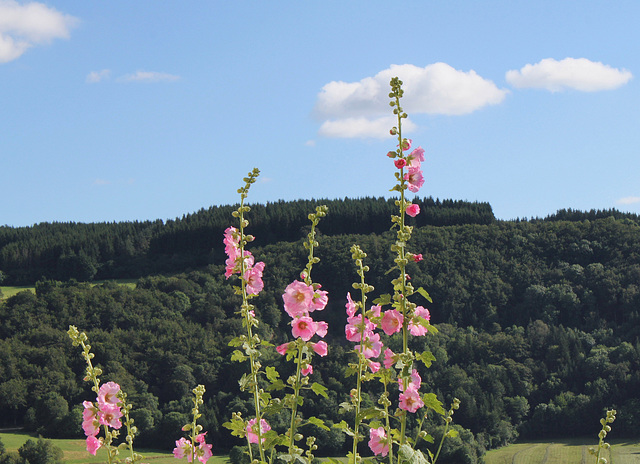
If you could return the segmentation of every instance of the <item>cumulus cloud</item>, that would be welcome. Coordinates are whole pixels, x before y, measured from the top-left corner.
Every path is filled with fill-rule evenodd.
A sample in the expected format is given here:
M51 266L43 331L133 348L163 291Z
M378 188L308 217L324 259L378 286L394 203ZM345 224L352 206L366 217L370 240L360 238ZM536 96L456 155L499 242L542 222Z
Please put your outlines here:
M511 70L506 73L506 79L508 83L517 88L542 88L554 92L566 89L572 89L587 92L615 89L627 83L632 78L632 74L629 70L613 68L600 62L594 62L584 58L568 58L558 61L548 57L535 64L527 64L519 70Z
M0 63L5 63L17 59L28 49L34 46L49 43L54 39L63 38L69 38L71 28L78 23L78 19L72 16L61 13L56 10L41 3L33 2L22 4L12 0L0 0Z
M632 196L628 197L620 198L617 202L618 204L627 205L633 204L640 203L640 197L635 196Z
M111 73L109 69L104 69L100 71L93 71L88 74L86 80L89 83L97 83L105 79L109 78L110 74Z
M388 124L389 118L381 117L390 113L388 94L390 90L389 83L392 77L398 76L402 80L405 93L405 99L402 104L404 110L410 114L426 113L431 114L457 115L468 114L485 106L497 104L503 101L508 91L498 88L492 81L482 78L473 70L466 72L458 70L445 63L434 63L423 68L409 64L401 65L393 65L371 77L367 77L357 82L332 81L324 86L318 96L314 111L315 116L324 121L320 129L320 134L329 137L380 137L381 133L386 135L395 122ZM405 119L409 131L409 124Z
M167 82L179 80L180 78L179 76L161 72L138 71L135 73L126 75L121 77L119 80L123 82Z

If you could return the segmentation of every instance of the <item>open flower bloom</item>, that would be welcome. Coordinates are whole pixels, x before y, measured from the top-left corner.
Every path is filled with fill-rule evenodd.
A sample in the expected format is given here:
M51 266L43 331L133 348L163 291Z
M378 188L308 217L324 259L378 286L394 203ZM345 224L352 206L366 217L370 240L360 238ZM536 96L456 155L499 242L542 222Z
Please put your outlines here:
M404 176L404 180L408 181L408 189L412 192L418 192L424 184L424 178L421 169L417 167L409 167L407 172Z
M309 312L312 312L316 310L323 310L326 306L328 302L328 292L323 290L316 290L312 299L311 303L309 307Z
M373 453L377 455L387 456L389 449L387 438L387 436L383 427L379 427L370 429L370 439L368 444Z
M257 422L256 418L252 418L248 423L246 429L247 436L250 443L258 444L258 430L256 426ZM270 426L265 419L260 419L260 436L266 432L271 430ZM262 436L262 440L263 444L266 439Z
M328 347L327 343L323 341L320 341L312 346L315 353L322 357L326 356L328 352Z
M190 441L183 437L175 441L176 446L173 451L174 457L178 459L181 459L187 456L188 462L192 462L192 451L193 447Z
M400 331L402 327L404 319L403 315L397 310L389 310L384 313L381 322L381 326L386 335L391 335Z
M250 268L245 271L244 278L246 284L247 294L258 294L264 289L264 284L262 278L263 273L265 265L264 262L259 262L254 266Z
M386 348L384 352L384 359L383 364L386 369L390 369L397 361L397 356L391 349L387 348Z
M420 213L420 209L419 205L415 204L411 204L407 206L406 210L405 210L407 215L411 217L415 217Z
M418 147L411 152L408 157L408 167L414 167L421 168L421 162L425 162L424 149L420 147Z
M317 325L310 316L303 316L296 318L292 321L292 335L297 338L300 338L305 341L309 341L315 334L317 329Z
M366 318L364 318L364 328L363 325L363 317L361 313L356 316L350 317L347 320L347 324L345 327L345 334L348 341L355 342L360 342L364 334L365 339L373 335L373 331L377 326Z
M304 376L306 376L313 373L313 366L310 364L306 364L301 370L301 374Z
M285 343L276 347L276 351L281 355L285 355L289 347L289 343Z
M380 339L380 335L376 333L365 339L364 343L361 345L356 345L355 349L359 351L362 349L362 352L365 358L369 359L378 357L380 355L383 345Z
M429 310L421 306L417 306L414 311L414 315L409 322L408 327L410 333L415 336L422 336L426 334L429 329L424 325L425 321L430 321L430 314Z
M99 417L99 423L102 425L106 425L115 429L120 429L122 425L120 419L123 415L119 407L115 405L109 403L105 403L100 406Z
M97 451L102 445L102 441L94 436L89 436L86 440L86 445L87 451L91 454L95 456Z
M306 316L309 311L315 293L312 287L300 281L294 281L286 287L285 292L282 296L284 303L284 309L290 317L295 318L301 316Z
M345 306L348 317L352 317L354 316L357 309L357 306L351 297L350 293L351 292L347 293L347 302Z
M120 387L117 383L113 382L107 382L101 386L99 390L97 399L100 406L102 407L103 404L117 405L119 401L116 394L120 391Z
M399 396L399 408L414 413L420 408L424 406L424 402L423 402L417 389L413 385L409 385Z
M413 369L411 374L408 379L408 383L407 388L412 387L419 391L421 384L421 377L415 368ZM405 389L403 379L399 378L398 380L399 390L404 391Z
M83 421L86 421L92 419L96 419L97 421L98 415L98 410L92 402L88 401L84 401L83 404L84 408L83 413Z

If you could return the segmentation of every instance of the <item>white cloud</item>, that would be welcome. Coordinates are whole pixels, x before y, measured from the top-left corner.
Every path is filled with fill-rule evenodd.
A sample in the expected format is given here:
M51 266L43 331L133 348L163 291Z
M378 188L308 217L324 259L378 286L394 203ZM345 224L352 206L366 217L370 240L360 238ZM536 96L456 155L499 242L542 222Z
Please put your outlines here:
M104 69L100 71L93 71L88 74L86 80L86 82L91 83L97 83L105 79L109 78L110 74L111 73L109 69Z
M619 204L628 205L633 204L640 203L640 197L634 196L629 196L631 197L626 197L618 199L617 202Z
M123 76L118 80L125 82L160 82L175 81L180 79L179 76L161 72L137 71L136 73Z
M36 45L48 43L53 39L62 38L69 38L69 30L78 23L78 19L72 16L61 13L41 3L33 2L22 4L12 0L0 0L0 64L17 59L28 49Z
M424 113L433 114L456 115L468 114L485 106L502 102L508 91L498 88L492 81L482 78L473 70L466 72L457 70L445 63L434 63L423 68L408 64L402 65L393 65L372 77L368 77L356 82L333 81L323 87L317 98L314 113L318 118L325 120L320 129L320 134L329 137L382 137L387 135L390 128L395 125L395 118L380 118L391 113L388 95L390 91L389 83L392 77L398 76L403 82L404 98L401 103L404 111L410 114ZM388 120L393 120L389 126ZM404 128L410 130L409 125ZM384 129L379 132L384 124Z
M632 74L629 70L613 68L600 62L594 62L584 58L568 58L558 61L548 57L535 64L527 64L519 70L511 70L506 73L506 79L508 83L517 88L542 88L554 92L560 91L564 89L572 89L589 92L614 89L627 83L632 78Z

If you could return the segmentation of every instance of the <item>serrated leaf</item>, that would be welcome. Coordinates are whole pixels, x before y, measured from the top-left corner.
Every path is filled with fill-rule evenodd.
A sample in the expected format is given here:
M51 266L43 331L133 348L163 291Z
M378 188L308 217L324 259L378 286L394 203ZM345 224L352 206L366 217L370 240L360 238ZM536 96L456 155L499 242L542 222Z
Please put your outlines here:
M276 369L272 366L268 366L265 370L266 372L266 376L269 381L273 383L277 381L278 380L280 376Z
M236 347L241 346L243 342L240 338L241 337L236 337L234 338L228 342L228 346L232 347Z
M234 350L231 357L231 361L242 362L246 360L246 358L245 354L238 350Z
M391 295L389 294L382 294L384 295L380 295L377 299L373 300L373 303L377 305L383 306L391 303Z
M311 390L317 395L321 396L325 398L328 398L327 389L328 388L316 382L314 382L311 386Z
M280 379L277 380L272 382L267 388L268 391L278 391L283 389L286 388L286 384Z
M416 291L428 301L431 303L433 303L433 301L429 294L423 287L419 287Z
M434 393L425 393L422 397L425 407L429 408L438 414L443 416L445 415L445 411L441 402Z
M400 445L399 452L400 459L410 464L429 464L421 451L417 450L413 450L410 445L406 444Z
M425 351L416 356L427 368L431 367L432 362L436 360L435 356L429 351Z
M323 423L325 422L316 417L313 416L308 418L308 423L312 424L324 430L329 431L330 431L330 428Z
M450 438L454 438L458 437L459 434L457 430L451 429L447 432L446 437Z

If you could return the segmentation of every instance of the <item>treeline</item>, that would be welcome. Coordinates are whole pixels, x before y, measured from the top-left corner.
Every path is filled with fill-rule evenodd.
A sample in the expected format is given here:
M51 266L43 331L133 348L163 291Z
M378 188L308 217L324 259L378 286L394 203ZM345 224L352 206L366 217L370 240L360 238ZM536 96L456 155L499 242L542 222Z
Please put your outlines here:
M411 263L408 270L414 284L428 290L435 302L426 305L441 333L412 341L416 350L430 349L437 358L431 369L420 372L425 383L447 403L457 396L463 404L454 417L463 438L448 444L448 462L477 462L484 449L509 443L519 435L530 438L596 435L604 408L617 408L616 437L640 435L640 240L640 226L633 218L608 216L597 220L512 221L416 227L408 249L425 257L420 263ZM223 275L223 257L213 256L214 264L172 276L140 277L135 290L112 283L94 286L84 283L40 280L34 294L26 291L6 300L0 307L0 425L22 424L46 436L80 432L81 402L92 394L83 380L84 366L79 351L71 346L65 331L71 323L87 333L106 380L121 382L135 406L141 444L171 448L189 414L191 389L199 382L207 387L202 421L216 443L233 443L221 425L235 410L250 414L249 398L239 393L237 382L247 366L231 362L227 341L241 330L241 322L235 314L240 302ZM329 291L330 301L321 315L329 324L330 356L316 360L313 377L330 389L330 398L308 397L305 412L335 423L345 418L337 413L353 385L345 373L351 346L344 340L345 296L356 276L349 248L357 242L368 255L365 263L371 268L366 280L380 293L387 292L393 234L377 223L383 232L358 235L327 233L331 209L315 254L322 260L313 269L314 279ZM255 301L259 318L264 321L261 336L275 344L290 340L290 327L282 316L281 294L286 285L296 278L306 262L306 252L296 236L305 226L273 243L260 245L259 207L252 208L248 232L257 236L251 252L265 263L265 289ZM336 432L316 431L324 454L342 453L345 438ZM284 377L290 367L273 351L263 361L275 365ZM222 234L209 237L209 247L219 246ZM272 422L273 427L285 426L285 417ZM437 435L437 423L428 426Z
M95 279L134 278L152 274L178 272L188 268L200 267L218 261L224 252L219 238L230 223L231 213L238 206L222 206L204 209L176 220L87 224L79 223L43 223L28 227L0 227L0 276L4 276L4 285L25 285L43 279L91 281ZM252 231L257 238L256 245L263 245L280 241L294 241L306 235L308 224L307 216L319 204L327 204L332 212L320 226L321 234L332 235L381 233L389 228L389 218L396 208L393 200L381 198L361 198L363 199L282 201L252 206ZM442 226L461 224L490 224L495 220L490 204L417 197L414 202L420 204L422 213L411 222L417 226L433 225Z

